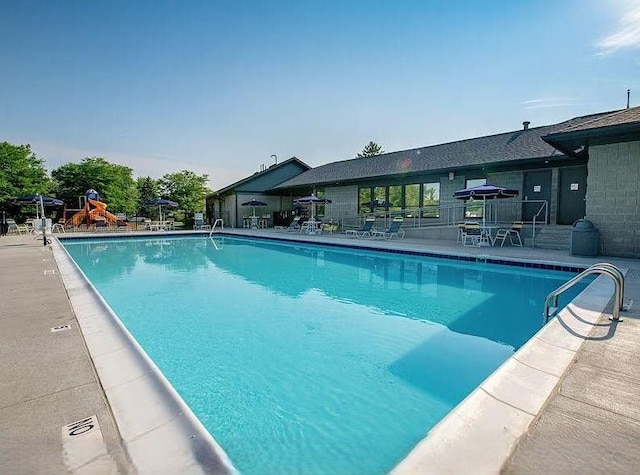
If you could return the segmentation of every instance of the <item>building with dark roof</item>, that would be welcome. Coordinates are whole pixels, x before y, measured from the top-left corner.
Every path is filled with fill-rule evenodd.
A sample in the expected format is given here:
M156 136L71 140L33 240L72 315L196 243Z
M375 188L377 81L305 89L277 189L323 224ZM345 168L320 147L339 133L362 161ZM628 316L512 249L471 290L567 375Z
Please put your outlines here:
M600 252L612 255L640 257L640 232L638 228L640 197L637 184L640 179L640 107L578 117L553 125L533 127L525 121L520 129L504 133L377 155L333 162L299 172L265 190L266 194L280 197L281 212L294 213L293 199L315 192L333 201L325 209L324 218L343 223L355 223L359 217L372 214L379 216L404 215L407 228L416 236L432 225L452 225L461 220L482 217L483 211L489 221L505 223L519 220L538 225L569 225L586 216L602 230ZM519 198L492 203L484 210L475 203L463 203L453 197L454 191L482 183L490 183L520 190ZM621 224L611 225L612 214L622 214L633 229L623 228Z
M243 216L252 213L252 209L248 207L243 208L242 203L255 199L265 202L267 206L259 208L260 216L269 216L268 224L273 225L273 215L282 215L282 210L290 208L288 204L292 200L287 195L279 191L274 191L275 187L285 181L310 169L308 165L295 157L293 157L280 163L275 163L267 167L262 165L261 170L248 177L242 179L211 194L206 197L206 213L212 223L216 218L222 218L227 226L238 227L243 226ZM284 199L288 203L283 203Z
M587 192L585 199L585 215L599 230L599 249L601 254L607 255L639 258L640 253L640 106L619 111L578 124L566 127L541 138L568 156L586 157L588 166Z

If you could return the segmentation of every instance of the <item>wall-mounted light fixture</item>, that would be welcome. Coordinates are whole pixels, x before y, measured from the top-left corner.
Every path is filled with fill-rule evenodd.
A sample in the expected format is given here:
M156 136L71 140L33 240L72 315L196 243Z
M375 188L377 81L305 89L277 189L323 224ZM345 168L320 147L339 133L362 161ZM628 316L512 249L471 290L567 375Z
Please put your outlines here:
M450 173L449 171L448 177L450 181L454 180L455 176L454 172L452 170Z

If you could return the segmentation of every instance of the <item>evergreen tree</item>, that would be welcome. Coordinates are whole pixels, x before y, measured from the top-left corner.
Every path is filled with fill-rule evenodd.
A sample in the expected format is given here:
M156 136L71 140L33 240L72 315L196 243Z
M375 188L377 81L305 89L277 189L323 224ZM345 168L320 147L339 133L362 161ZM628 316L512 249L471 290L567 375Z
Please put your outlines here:
M357 154L356 158L363 158L378 155L385 152L380 145L372 141L370 141L363 149L360 153Z

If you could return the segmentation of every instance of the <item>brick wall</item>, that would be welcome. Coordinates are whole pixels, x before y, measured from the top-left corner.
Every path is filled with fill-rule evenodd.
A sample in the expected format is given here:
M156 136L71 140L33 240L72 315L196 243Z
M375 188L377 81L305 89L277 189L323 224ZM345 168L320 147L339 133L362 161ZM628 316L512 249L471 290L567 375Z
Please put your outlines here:
M591 146L589 152L586 204L586 218L594 223L600 231L600 252L604 255L639 258L640 252L640 141L616 144Z

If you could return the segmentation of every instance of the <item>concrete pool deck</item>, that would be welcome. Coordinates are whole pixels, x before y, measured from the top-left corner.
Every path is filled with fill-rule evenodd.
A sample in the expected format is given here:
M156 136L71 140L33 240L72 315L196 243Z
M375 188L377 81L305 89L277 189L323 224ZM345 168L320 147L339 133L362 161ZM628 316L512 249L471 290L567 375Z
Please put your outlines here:
M134 473L135 469L105 397L103 385L95 375L94 364L86 349L85 343L50 249L29 236L9 236L0 238L0 283L2 290L0 302L0 358L0 466L10 473ZM568 372L561 377L555 391L539 417L533 420L526 436L522 438L503 469L504 473L636 473L640 468L640 452L633 445L640 435L640 344L640 308L637 304L622 315L624 322L612 326L605 316L599 319L580 347ZM375 242L350 239L349 243L423 251L503 257L587 266L605 260L627 270L625 299L640 302L640 261L608 258L589 258L570 256L565 252L510 247L483 249L462 247L454 242L411 239ZM345 243L344 235L303 236L269 231L227 230L235 234L265 236L319 242ZM80 447L70 434L94 424L94 420L82 422L93 416L99 425L98 430L88 431ZM436 472L435 468L424 467L421 473ZM459 471L479 473L477 467ZM70 324L70 329L50 330Z

